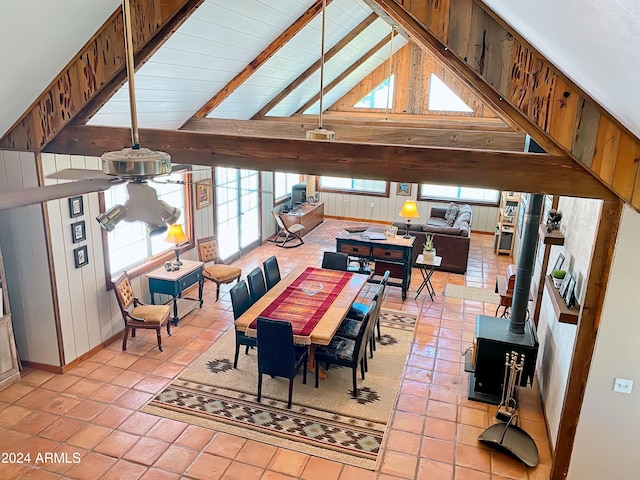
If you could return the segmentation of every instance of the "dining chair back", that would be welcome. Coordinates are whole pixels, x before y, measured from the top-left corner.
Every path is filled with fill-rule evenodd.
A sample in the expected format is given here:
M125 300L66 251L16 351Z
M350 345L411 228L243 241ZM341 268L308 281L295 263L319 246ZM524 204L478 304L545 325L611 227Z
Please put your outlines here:
M266 374L272 377L289 378L289 391L287 408L291 408L293 388L293 381L301 365L303 365L303 383L306 383L308 347L295 347L293 340L293 331L290 323L266 318L258 317L257 321L258 357L258 386L257 401L261 402L262 384L262 375Z
M247 275L247 279L252 303L254 303L262 297L267 291L264 275L262 271L259 267L257 267Z
M244 280L241 280L232 287L230 291L234 320L237 319L251 307L252 303L247 285ZM257 343L256 338L249 337L243 332L239 330L235 326L235 337L236 341L235 345L234 368L237 368L240 346L241 345L245 345L245 354L249 354L249 347L256 347Z
M346 253L338 252L328 252L324 252L322 264L322 268L336 270L347 271L348 265L348 256Z
M216 284L216 301L219 301L220 289L220 285L231 283L236 280L239 280L242 272L240 268L227 265L219 258L218 243L215 236L210 236L196 240L196 247L198 254L199 261L204 262L203 276Z
M170 323L169 318L171 311L171 305L143 305L135 295L128 276L127 272L124 272L114 283L114 290L119 307L124 321L125 327L122 346L122 350L126 351L129 332L131 330L131 336L135 337L136 329L152 329L156 330L158 348L162 352L162 345L160 328L166 325L167 335L170 336Z
M265 276L266 286L267 290L269 290L278 283L281 279L278 263L276 255L270 257L263 262L263 267Z

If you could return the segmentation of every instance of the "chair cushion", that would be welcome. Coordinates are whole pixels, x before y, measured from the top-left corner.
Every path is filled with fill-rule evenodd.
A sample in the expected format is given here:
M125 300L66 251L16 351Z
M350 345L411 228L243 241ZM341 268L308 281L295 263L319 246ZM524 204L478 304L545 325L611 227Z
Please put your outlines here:
M336 333L341 336L349 338L356 338L359 332L363 325L363 322L361 321L349 318L343 320Z
M292 233L296 233L300 231L305 229L304 225L300 224L292 224L291 226L287 227L287 230Z
M444 217L447 222L449 226L453 226L457 216L460 209L460 207L452 202L451 204L450 202L449 207L448 207Z
M133 317L143 319L145 325L164 325L171 312L171 305L141 305L128 312Z
M334 336L329 345L322 349L321 353L328 357L341 358L346 360L350 360L353 358L355 347L355 340L349 339L342 337L338 336Z
M241 273L241 269L237 267L230 266L222 264L215 264L204 268L204 276L217 282L224 283L229 282L235 279L240 277Z

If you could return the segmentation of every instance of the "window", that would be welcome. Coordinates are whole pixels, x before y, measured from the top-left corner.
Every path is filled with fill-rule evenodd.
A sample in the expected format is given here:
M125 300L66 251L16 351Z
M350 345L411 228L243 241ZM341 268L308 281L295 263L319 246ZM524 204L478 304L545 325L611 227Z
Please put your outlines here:
M276 172L274 174L274 202L277 203L282 201L291 194L292 186L303 181L300 174Z
M454 201L458 200L481 204L488 204L497 205L499 198L499 190L494 190L456 186L452 186L429 184L420 184L420 200L449 200Z
M388 181L371 180L322 176L319 179L319 189L326 191L339 191L353 193L363 193L377 195L388 195Z
M357 108L383 108L381 109L391 108L393 99L394 83L394 76L393 74L388 78L386 79L358 102L353 106Z
M166 234L149 236L145 222L132 222L120 221L112 232L108 233L107 242L110 264L108 268L111 275L124 271L135 265L143 262L150 257L175 248L175 246L164 241ZM182 213L177 223L185 224L185 187L181 184L173 184L151 183L152 187L157 191L158 198L179 209ZM126 184L114 186L104 192L105 211L117 204L124 204L128 197ZM178 181L184 180L182 173L174 173L165 178ZM184 227L184 232L188 235L189 229Z
M474 112L457 95L434 74L431 74L430 79L429 96L428 109L434 111L467 112Z

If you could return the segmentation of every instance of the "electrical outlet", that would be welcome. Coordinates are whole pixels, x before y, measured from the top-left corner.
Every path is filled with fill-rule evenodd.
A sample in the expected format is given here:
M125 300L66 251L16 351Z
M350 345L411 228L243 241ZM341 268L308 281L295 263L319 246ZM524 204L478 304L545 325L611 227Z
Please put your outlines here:
M348 200L345 200L344 203L345 206L348 206Z
M620 393L631 394L633 386L633 381L631 380L619 378L615 378L613 390Z
M371 204L371 208L374 208L374 203L372 200Z

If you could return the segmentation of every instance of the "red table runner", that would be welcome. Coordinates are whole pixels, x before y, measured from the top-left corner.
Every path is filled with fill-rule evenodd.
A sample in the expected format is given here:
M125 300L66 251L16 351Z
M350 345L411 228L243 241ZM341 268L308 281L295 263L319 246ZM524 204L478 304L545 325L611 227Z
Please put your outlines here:
M292 324L294 341L299 344L311 344L310 335L317 324L352 277L353 273L308 267L277 297L273 301L259 316L279 320L287 321ZM299 286L304 282L320 282L323 286L322 290L314 295L308 295ZM257 327L257 320L254 320L247 329L247 334L254 335Z

